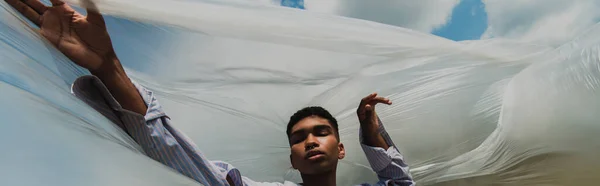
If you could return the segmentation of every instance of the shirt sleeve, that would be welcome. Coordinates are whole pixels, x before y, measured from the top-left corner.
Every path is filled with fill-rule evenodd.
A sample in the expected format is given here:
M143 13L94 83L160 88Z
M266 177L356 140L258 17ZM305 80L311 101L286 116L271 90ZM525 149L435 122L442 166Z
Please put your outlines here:
M415 185L415 184L409 171L409 166L405 163L403 155L399 151L396 147L388 134L385 129L380 119L378 117L379 125L380 123L378 130L386 142L390 147L386 150L380 147L374 147L364 144L364 140L362 134L362 130L359 131L359 137L362 148L365 153L368 160L374 172L376 172L380 181L380 183L384 183L386 185L392 185L411 186Z
M214 163L208 160L184 134L172 127L170 119L165 113L153 93L149 90L132 81L143 99L148 108L146 114L142 115L122 108L110 93L103 83L96 76L85 76L77 79L73 85L72 91L75 95L89 104L93 105L93 107L107 117L116 117L120 120L115 123L121 126L142 148L149 157L204 185L228 185L226 178L228 172ZM97 105L106 105L104 108Z

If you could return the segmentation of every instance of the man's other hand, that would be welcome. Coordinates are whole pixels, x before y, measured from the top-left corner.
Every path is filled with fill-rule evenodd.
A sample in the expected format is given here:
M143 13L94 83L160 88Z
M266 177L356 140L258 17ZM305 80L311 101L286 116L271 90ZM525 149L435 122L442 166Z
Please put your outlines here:
M51 0L52 6L48 7L37 0L4 0L10 5L34 23L40 27L39 32L54 45L65 55L77 64L89 70L93 73L104 68L112 68L116 59L116 56L102 16L95 8L91 8L87 9L87 16L83 16L61 0ZM91 3L89 7L95 7Z
M372 93L362 99L357 110L357 114L361 125L376 125L377 123L377 116L375 110L375 106L380 103L391 105L392 103L389 99L382 97L377 97L377 93Z
M358 117L363 134L364 144L374 147L379 147L383 148L387 150L389 146L383 137L378 131L379 125L380 125L378 117L375 111L375 106L380 103L391 105L392 103L389 99L382 97L378 97L376 93L372 93L362 99L357 110Z

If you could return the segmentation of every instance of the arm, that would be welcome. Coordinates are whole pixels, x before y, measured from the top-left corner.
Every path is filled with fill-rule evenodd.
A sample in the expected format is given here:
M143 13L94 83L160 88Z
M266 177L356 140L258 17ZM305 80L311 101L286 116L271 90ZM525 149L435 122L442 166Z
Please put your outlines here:
M95 8L87 9L88 15L84 16L80 14L63 2L59 0L51 0L52 6L48 7L37 0L29 0L25 1L17 0L4 0L9 4L20 12L34 23L40 27L39 32L59 50L66 56L78 65L87 69L93 74L100 78L113 95L124 108L131 110L140 114L144 114L146 110L144 103L133 85L129 80L114 51L103 17ZM91 8L95 6L88 2Z
M88 103L92 102L93 105L100 105L106 101L108 108L94 108L106 116L114 112L119 119L123 127L134 140L140 145L147 156L195 180L204 185L225 185L226 181L225 179L228 170L208 160L184 134L172 127L171 122L152 92L137 84L127 79L133 88L136 94L135 96L140 97L142 103L147 109L143 115L129 110L121 106L115 97L110 94L115 91L109 91L108 86L96 76L84 76L77 79L73 86L73 93L81 99ZM94 92L99 92L102 98L94 98L88 95L94 95Z
M92 74L98 77L110 92L110 93L123 108L134 112L138 114L146 115L147 109L147 105L142 98L140 94L123 69L123 68L115 54L115 58L108 59L109 61L105 63L105 67L97 70L91 71Z
M360 142L362 143L369 146L382 148L386 150L392 145L387 143L380 130L382 127L382 125L380 125L380 121L375 112L375 118L377 118L377 121L373 122L361 122L360 127L361 132L360 136L363 140Z
M405 162L403 157L395 146L389 135L387 133L380 119L375 112L375 105L379 103L392 104L390 100L385 98L379 97L374 93L362 99L357 112L360 124L360 129L359 136L361 145L372 168L377 174L381 184L390 185L396 185L411 186L415 184L410 174L408 165Z
M122 126L130 135L142 148L147 155L153 159L205 185L224 185L228 183L233 186L252 185L262 185L281 186L281 183L277 183L257 182L242 176L236 168L226 162L214 161L209 161L201 152L192 141L179 131L172 126L171 121L162 109L153 92L132 81L130 81L140 94L137 95L142 98L144 104L149 108L144 115L122 108L99 78L95 76L88 75L78 78L73 85L72 89L74 94L85 102L94 107L100 113L110 118L117 117Z
M4 0L40 28L39 32L59 50L76 64L88 69L93 75L90 82L87 77L74 84L74 89L80 92L79 96L84 98L88 95L99 95L93 91L99 91L102 98L86 100L87 103L92 103L99 112L105 112L117 119L111 121L121 122L122 126L136 142L140 144L148 156L205 185L226 185L225 176L227 172L207 160L184 135L172 128L169 118L165 115L152 93L130 81L123 69L115 53L102 16L94 7L93 4L88 4L87 16L82 15L60 0L51 0L52 6L48 7L37 0Z

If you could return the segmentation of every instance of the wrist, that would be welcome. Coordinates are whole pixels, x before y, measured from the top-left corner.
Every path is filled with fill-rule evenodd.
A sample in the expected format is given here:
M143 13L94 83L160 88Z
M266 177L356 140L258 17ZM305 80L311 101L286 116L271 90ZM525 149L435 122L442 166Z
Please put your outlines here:
M94 75L100 78L118 75L125 75L125 73L119 60L114 54L110 54L112 55L108 55L103 58L103 61L99 67L95 69L88 69L92 75Z
M379 127L378 122L372 121L367 121L365 122L361 122L360 124L360 128L367 133L371 134L372 133L377 133Z

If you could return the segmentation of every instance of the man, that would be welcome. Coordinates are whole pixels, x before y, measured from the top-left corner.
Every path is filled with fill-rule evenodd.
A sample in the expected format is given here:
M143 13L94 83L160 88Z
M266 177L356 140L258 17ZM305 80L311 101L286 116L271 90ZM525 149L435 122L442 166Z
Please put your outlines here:
M70 7L60 0L51 0L52 6L48 7L37 0L4 0L34 23L40 26L40 33L75 63L89 70L92 75L78 78L74 83L72 89L73 93L126 131L144 150L148 156L207 186L218 185L297 185L291 182L277 183L266 183L256 182L241 176L239 171L227 163L207 160L191 141L171 126L170 120L164 112L152 92L130 80L124 71L113 49L102 15L93 8L87 10L88 15L84 16L76 12ZM302 186L336 186L336 171L338 160L344 158L346 152L339 138L337 121L331 114L321 107L307 107L294 114L288 123L287 132L291 151L290 158L292 166L300 172L303 180ZM361 127L360 135L362 146L370 163L380 180L376 185L414 185L403 158L385 131L381 122L375 112L375 105L379 103L391 104L390 100L372 94L362 99L357 111Z

